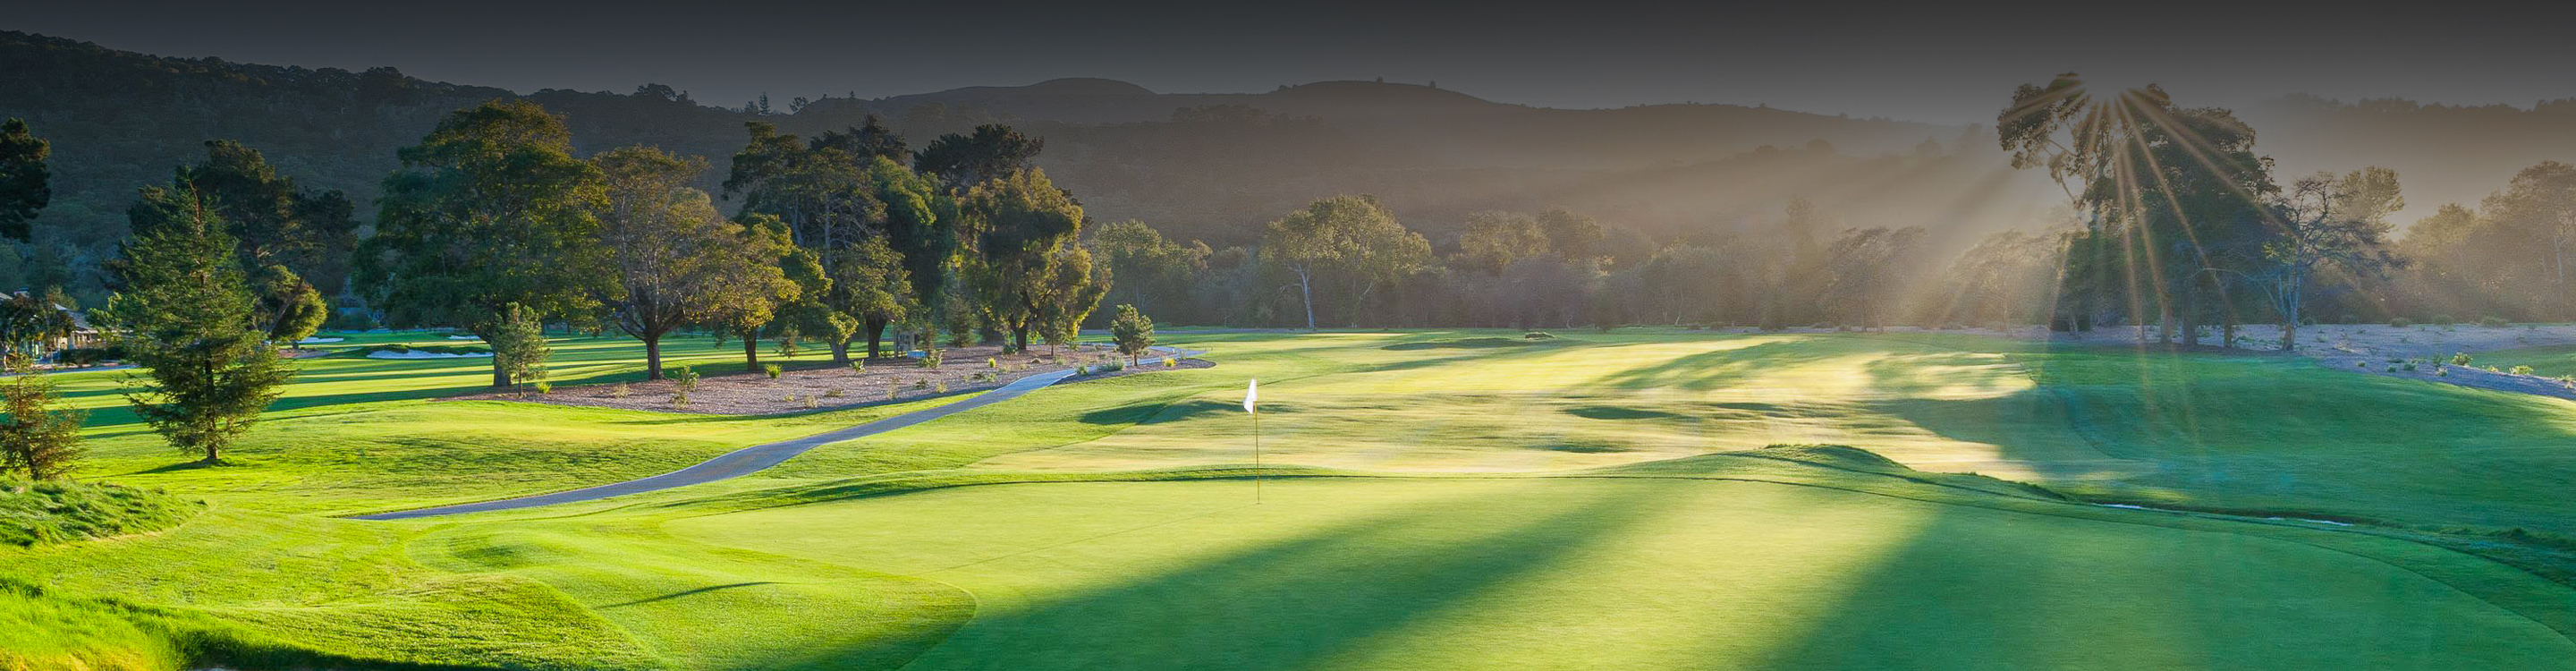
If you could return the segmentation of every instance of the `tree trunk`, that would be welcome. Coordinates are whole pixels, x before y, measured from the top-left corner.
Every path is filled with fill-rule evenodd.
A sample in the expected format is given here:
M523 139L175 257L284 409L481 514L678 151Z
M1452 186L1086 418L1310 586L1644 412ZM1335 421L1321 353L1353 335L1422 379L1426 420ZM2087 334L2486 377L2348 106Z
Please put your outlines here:
M1301 268L1296 270L1300 280L1301 296L1305 314L1307 328L1310 332L1316 329L1311 293L1311 282L1310 273L1306 270Z
M888 320L881 318L871 318L865 321L864 327L868 343L866 355L870 358L875 358L881 355L881 343L885 331L888 325Z
M2197 292L2195 286L2192 290L2186 291L2183 298L2180 319L2181 323L2183 344L2187 347L2197 347L2200 342L2198 331Z
M759 345L758 328L746 329L739 334L743 342L746 359L746 370L750 372L761 372L758 356Z
M849 356L850 344L846 341L831 342L832 360L837 364L845 367L851 364Z
M1026 354L1028 349L1028 334L1030 329L1026 324L1014 326L1012 334L1015 352Z
M477 334L493 353L492 362L493 381L492 386L497 388L506 387L512 384L512 380L508 372L504 369L502 361L497 349L493 345L491 335Z
M646 350L648 381L664 379L664 375L660 362L659 342L660 334L655 334L640 337Z

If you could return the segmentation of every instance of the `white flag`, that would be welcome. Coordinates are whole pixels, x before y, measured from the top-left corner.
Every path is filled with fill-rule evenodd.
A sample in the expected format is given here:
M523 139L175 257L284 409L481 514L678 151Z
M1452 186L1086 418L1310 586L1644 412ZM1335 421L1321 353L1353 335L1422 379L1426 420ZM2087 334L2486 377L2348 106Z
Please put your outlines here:
M1247 388L1247 392L1243 402L1244 409L1248 412L1255 412L1255 406L1258 395L1257 390L1258 384L1257 379L1252 380Z

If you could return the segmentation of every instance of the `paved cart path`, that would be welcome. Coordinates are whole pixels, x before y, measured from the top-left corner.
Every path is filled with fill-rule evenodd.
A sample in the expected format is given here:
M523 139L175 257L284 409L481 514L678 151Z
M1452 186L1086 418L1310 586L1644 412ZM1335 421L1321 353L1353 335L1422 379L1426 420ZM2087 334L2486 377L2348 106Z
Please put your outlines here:
M594 500L705 483L738 477L773 467L816 447L913 426L950 415L1016 398L1072 376L1072 369L1029 376L954 403L907 413L820 434L743 448L676 471L639 479L541 495L356 516L359 520L397 520L534 507ZM1188 357L1204 353L1157 347L1156 355Z

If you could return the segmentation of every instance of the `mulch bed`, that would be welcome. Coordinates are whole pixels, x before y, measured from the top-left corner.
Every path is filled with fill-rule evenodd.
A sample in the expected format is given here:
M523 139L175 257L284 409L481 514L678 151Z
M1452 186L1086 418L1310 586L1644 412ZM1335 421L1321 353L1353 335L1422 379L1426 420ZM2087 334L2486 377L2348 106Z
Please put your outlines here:
M1051 358L1042 347L1025 354L1004 356L997 345L944 349L944 364L938 368L921 368L915 359L888 357L867 360L864 373L831 364L789 363L777 380L763 373L743 372L740 363L698 367L701 377L686 406L675 406L676 383L670 380L554 387L550 393L496 392L450 397L444 400L498 400L716 415L756 415L841 409L990 390L1029 376L1124 358L1105 347L1066 348ZM1067 380L1086 381L1167 369L1151 356L1140 366ZM1186 358L1171 368L1206 368L1214 363ZM987 360L999 362L998 371Z

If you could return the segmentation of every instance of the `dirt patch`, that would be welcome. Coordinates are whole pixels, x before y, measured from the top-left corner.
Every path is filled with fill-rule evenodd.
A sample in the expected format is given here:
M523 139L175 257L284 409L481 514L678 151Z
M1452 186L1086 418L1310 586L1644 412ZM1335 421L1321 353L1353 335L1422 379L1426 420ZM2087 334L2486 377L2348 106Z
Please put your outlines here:
M675 406L676 382L669 380L553 387L551 393L495 392L452 397L443 400L498 400L699 414L754 415L841 409L985 391L1031 376L1125 359L1106 346L1060 349L1055 357L1041 349L1029 354L1003 355L997 345L944 350L943 365L924 369L915 358L885 357L865 360L864 371L813 361L782 365L782 374L774 380L764 373L744 372L739 363L699 367L701 377L685 406ZM1213 367L1213 362L1174 358L1174 365L1163 365L1163 357L1145 357L1143 365L1078 377L1066 382L1086 381L1168 369Z

